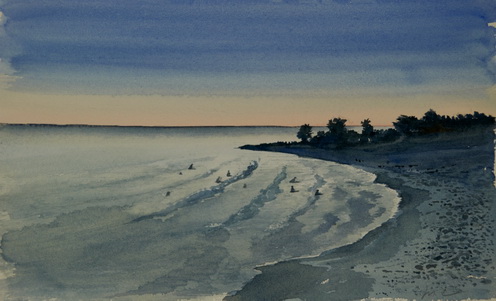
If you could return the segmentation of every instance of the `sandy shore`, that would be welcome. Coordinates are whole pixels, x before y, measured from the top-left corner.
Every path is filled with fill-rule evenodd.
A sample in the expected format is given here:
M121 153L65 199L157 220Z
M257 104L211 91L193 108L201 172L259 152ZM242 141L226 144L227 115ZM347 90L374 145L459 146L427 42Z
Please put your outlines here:
M317 258L283 262L259 268L261 273L239 291L224 300L369 300L399 298L410 300L442 300L487 299L496 298L496 250L495 246L496 192L494 184L494 133L490 131L475 131L466 134L424 138L395 144L339 151L318 150L309 148L265 147L257 150L278 151L354 165L377 175L376 182L384 184L397 191L402 198L399 215L368 234L357 243L323 253Z

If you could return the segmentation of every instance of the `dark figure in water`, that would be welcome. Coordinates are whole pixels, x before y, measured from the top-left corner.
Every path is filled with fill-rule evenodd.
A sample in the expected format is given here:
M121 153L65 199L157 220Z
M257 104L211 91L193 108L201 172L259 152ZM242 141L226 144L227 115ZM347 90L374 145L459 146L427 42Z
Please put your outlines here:
M166 192L166 197L170 196L171 192L169 191Z
M228 171L226 176L228 177L231 177L231 174L229 170Z
M295 190L294 186L291 186L291 190L290 191L291 193L298 192L298 190Z
M218 177L215 182L217 183L221 183L222 182L222 178L220 177Z
M183 175L182 172L179 172L179 175Z
M315 196L319 196L323 194L317 189L315 193Z
M243 188L247 188L247 184L245 184L247 183L243 184Z
M194 164L191 164L188 169L190 170L194 170L195 169L193 165Z
M288 182L293 183L299 183L299 180L298 182L297 177L295 177Z

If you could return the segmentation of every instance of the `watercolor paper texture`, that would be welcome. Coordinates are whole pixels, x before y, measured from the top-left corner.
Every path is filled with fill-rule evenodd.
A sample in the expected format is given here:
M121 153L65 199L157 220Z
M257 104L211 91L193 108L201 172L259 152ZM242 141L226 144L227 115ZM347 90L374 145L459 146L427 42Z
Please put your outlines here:
M170 0L162 1L140 0L0 0L0 250L0 300L374 300L384 298L431 300L496 299L494 140L494 118L496 114L496 2L487 0L414 1L390 0ZM347 118L347 129L339 128L340 118ZM312 124L312 134L298 126ZM374 127L361 126L369 117Z

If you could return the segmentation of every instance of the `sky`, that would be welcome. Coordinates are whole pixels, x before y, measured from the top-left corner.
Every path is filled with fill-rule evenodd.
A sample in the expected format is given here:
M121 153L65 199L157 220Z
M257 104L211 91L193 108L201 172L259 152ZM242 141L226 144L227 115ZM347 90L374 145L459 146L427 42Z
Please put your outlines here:
M0 0L0 123L34 123L167 126L234 125L323 125L333 117L347 118L350 125L369 117L374 125L389 125L401 114L420 116L430 108L447 115L477 111L496 116L496 2L487 0L439 0L435 1L377 0L291 0L167 0L163 1L141 0Z

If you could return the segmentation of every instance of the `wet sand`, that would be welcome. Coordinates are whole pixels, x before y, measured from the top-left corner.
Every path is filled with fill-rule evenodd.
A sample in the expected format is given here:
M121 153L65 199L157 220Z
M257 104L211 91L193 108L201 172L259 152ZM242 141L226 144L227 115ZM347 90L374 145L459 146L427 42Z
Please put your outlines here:
M316 258L288 261L257 268L261 273L239 290L224 300L363 300L401 298L411 300L451 300L478 299L487 300L496 297L496 250L495 246L496 192L494 184L494 132L485 130L461 134L424 138L387 145L334 151L299 147L261 147L251 149L283 152L353 165L377 175L376 182L384 184L397 191L402 199L398 215L369 233L357 243L325 252Z

